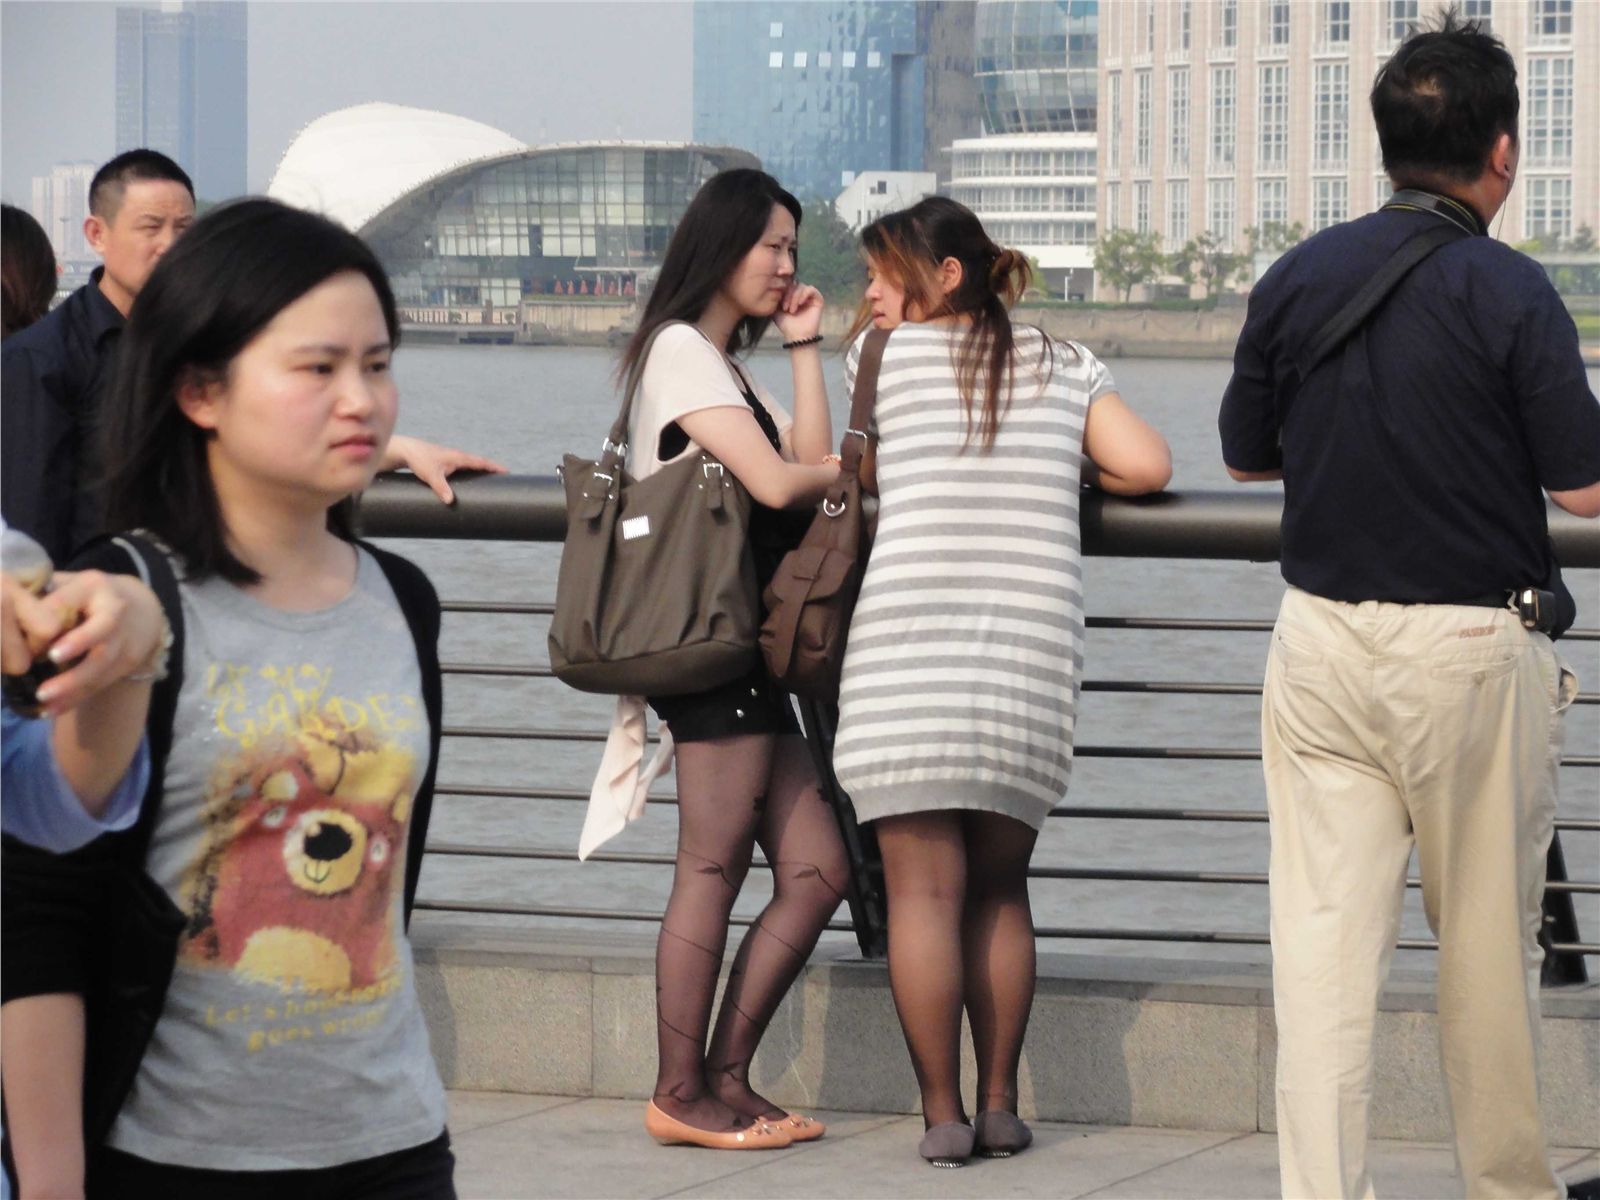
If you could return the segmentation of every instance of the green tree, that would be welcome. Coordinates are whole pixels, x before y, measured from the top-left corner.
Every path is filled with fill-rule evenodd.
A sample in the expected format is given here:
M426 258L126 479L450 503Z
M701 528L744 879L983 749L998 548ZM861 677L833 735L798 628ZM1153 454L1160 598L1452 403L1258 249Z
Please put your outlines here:
M1153 282L1168 263L1161 251L1159 237L1156 233L1139 234L1130 229L1117 229L1104 234L1096 241L1094 264L1098 277L1120 294L1123 303L1128 302L1133 286Z
M1167 260L1167 269L1187 283L1198 282L1204 287L1207 298L1213 296L1233 278L1241 273L1250 261L1249 256L1231 252L1209 231L1190 240Z
M798 252L800 266L799 279L820 289L829 304L853 309L865 288L866 277L857 237L838 216L831 202L818 199L806 207L800 228Z
M1244 232L1251 258L1259 252L1280 253L1286 251L1304 239L1306 230L1301 222L1289 223L1270 221L1260 225L1247 227Z

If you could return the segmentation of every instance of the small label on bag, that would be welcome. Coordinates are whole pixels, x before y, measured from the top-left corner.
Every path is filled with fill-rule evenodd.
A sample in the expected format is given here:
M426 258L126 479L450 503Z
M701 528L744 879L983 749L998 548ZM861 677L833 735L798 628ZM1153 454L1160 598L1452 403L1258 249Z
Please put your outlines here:
M622 524L622 534L624 540L632 540L650 535L649 515L643 515L625 520Z

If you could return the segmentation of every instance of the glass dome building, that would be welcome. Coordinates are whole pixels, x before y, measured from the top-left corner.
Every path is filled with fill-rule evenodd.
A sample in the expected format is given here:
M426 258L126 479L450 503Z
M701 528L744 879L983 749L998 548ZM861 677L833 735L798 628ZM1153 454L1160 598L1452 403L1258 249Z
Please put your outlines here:
M738 149L663 142L597 142L530 147L494 128L453 115L372 103L328 114L303 129L284 156L267 194L337 219L367 240L389 273L398 303L409 321L454 320L463 310L492 311L496 322L514 323L516 307L526 298L543 295L628 296L659 267L672 231L702 183L723 168L760 166L755 156Z
M975 19L975 65L986 130L990 134L1043 133L1092 133L1096 130L1099 0L978 0Z

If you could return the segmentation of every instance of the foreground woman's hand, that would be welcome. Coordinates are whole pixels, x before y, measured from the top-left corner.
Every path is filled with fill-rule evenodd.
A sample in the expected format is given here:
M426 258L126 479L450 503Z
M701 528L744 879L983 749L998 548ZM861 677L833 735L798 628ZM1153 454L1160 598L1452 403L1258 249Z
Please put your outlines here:
M166 638L166 620L156 595L137 578L92 571L56 573L52 590L43 597L35 597L3 575L3 616L4 672L18 675L42 652L58 665L75 664L41 684L37 694L46 716L59 716L132 674L153 671Z
M408 469L431 488L441 501L447 504L453 502L453 493L447 478L457 470L472 470L499 474L508 471L505 466L493 460L464 451L403 435L394 435L390 439L380 470L389 471L403 468Z

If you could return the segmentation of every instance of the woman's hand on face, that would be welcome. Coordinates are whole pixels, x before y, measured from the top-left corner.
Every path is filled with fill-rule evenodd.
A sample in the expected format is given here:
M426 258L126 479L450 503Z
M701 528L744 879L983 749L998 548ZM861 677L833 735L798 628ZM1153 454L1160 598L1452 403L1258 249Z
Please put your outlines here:
M773 320L784 340L789 341L812 337L819 332L824 303L822 295L814 286L794 282L785 293Z

